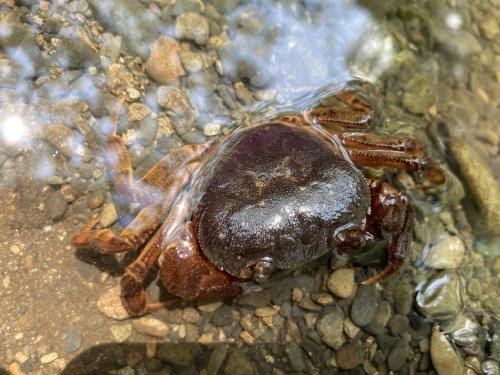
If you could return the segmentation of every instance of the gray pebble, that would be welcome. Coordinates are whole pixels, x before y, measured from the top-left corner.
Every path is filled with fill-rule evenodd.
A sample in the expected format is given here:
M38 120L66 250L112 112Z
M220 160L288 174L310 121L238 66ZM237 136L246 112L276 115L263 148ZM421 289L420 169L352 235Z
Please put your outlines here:
M224 374L229 375L239 374L240 375L251 375L258 374L254 366L250 360L245 356L245 354L238 350L235 350L229 357L225 366L224 370Z
M409 321L408 317L404 315L397 314L392 316L388 322L388 328L392 335L397 336L398 336L408 331L410 324L409 326Z
M413 288L410 283L406 280L401 280L397 284L392 291L394 299L394 307L396 312L400 314L405 315L409 314L411 310L413 302L413 295L414 293Z
M212 316L212 322L217 326L224 326L230 324L234 321L233 310L230 306L226 305L223 305L215 311Z
M359 326L363 327L372 322L375 318L376 314L378 310L379 301L379 297L378 292L374 286L365 286L363 285L359 287L355 297L352 304L351 311L351 318L354 323Z
M462 297L462 284L459 276L456 272L448 271L443 271L430 278L419 291L416 297L417 306L420 312L428 318L444 320L453 318L458 314L462 307L463 302Z
M81 344L81 336L80 332L74 329L70 329L67 333L64 338L64 344L65 352L69 353L78 350Z
M304 359L303 351L301 350L299 346L293 341L286 345L285 350L290 365L295 372L301 373L305 370L306 366Z
M344 342L343 331L343 322L345 317L343 312L341 308L336 305L335 305L324 308L323 309L318 318L316 324L316 329L324 343L333 348L334 349L339 349Z
M216 345L212 351L209 357L207 365L207 371L208 375L216 375L219 371L227 355L229 347L226 345Z
M163 344L158 347L156 356L161 360L170 364L181 367L187 367L192 366L200 350L199 345L195 344L181 343L176 344Z
M67 202L63 197L58 191L52 191L49 195L46 202L46 210L49 218L55 221L62 219L68 208Z
M387 363L389 367L392 371L400 371L403 366L406 362L409 352L409 346L407 342L403 340L399 340L393 347L389 354L387 359Z

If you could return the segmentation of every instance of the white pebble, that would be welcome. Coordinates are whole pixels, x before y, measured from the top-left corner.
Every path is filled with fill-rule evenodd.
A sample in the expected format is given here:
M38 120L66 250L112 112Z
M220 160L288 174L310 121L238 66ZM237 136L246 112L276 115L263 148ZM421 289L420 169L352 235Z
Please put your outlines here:
M456 236L445 236L438 239L438 241L432 245L430 247L424 256L424 262L425 266L436 269L454 269L458 268L463 259L465 252L465 248L464 244L460 238Z

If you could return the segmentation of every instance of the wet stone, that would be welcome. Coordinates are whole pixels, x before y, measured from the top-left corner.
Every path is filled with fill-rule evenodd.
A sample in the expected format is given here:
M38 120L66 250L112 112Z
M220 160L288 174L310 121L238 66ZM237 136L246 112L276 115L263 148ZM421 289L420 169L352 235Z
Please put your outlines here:
M404 93L402 97L402 105L410 112L416 114L421 114L426 113L428 109L434 102L434 87L431 81L425 75L417 75L408 81L404 88Z
M56 49L56 58L60 65L67 68L80 68L86 66L99 64L99 55L96 47L89 38L82 26L69 26L61 29L59 33L61 39L60 39Z
M230 306L227 305L223 305L215 311L212 316L212 322L217 326L225 326L232 323L234 321L233 310Z
M68 208L67 202L59 192L53 190L48 197L46 203L46 209L49 219L56 221L62 219Z
M208 375L216 375L219 371L223 363L226 358L229 347L226 345L216 345L212 351L209 357L207 365L207 371Z
M409 326L409 321L408 317L404 315L397 314L392 316L388 322L388 328L392 335L397 336L402 334L408 331L410 324Z
M177 115L185 115L189 109L189 105L188 100L186 96L182 90L176 87L160 86L157 91L157 98L158 104L167 110L172 112Z
M146 72L152 79L161 84L176 84L179 78L186 73L182 67L179 52L180 49L177 41L162 34L155 43L145 66Z
M430 348L431 360L434 367L438 375L462 374L464 370L460 359L453 347L448 341L444 334L440 332L439 327L436 327L433 331L431 338Z
M199 45L205 45L208 40L209 34L209 26L206 18L196 13L191 12L189 13L185 13L179 16L176 20L175 26L175 30L177 38L189 40L194 42Z
M347 268L335 270L329 277L327 283L328 290L333 294L338 297L343 298L349 298L353 293L355 285L354 280L354 270Z
M454 318L462 308L462 288L460 278L457 273L450 271L442 271L434 276L424 284L422 288L418 293L416 297L417 306L420 312L427 317L433 319L445 320Z
M394 302L395 311L400 314L405 315L409 314L411 310L413 302L413 288L407 280L402 280L395 286L393 290Z
M99 224L104 228L111 226L112 224L118 220L118 215L116 211L115 205L112 203L107 203L104 207L101 213L100 219L99 220Z
M170 330L168 325L161 321L155 318L148 316L143 317L139 318L132 321L132 325L135 330L141 333L152 336L159 337L165 337L169 334Z
M132 332L132 325L127 323L125 324L115 324L111 325L110 330L114 341L119 342L123 342L128 339Z
M70 329L67 333L64 338L64 348L65 352L70 353L75 351L78 350L81 344L81 335L79 331L74 329Z
M285 349L289 363L293 370L297 372L301 373L305 370L306 366L305 361L304 363L303 353L299 346L292 341L292 342L287 345Z
M425 256L424 263L427 267L438 269L457 269L461 263L465 253L465 246L461 239L455 236L446 236L440 238L429 248L428 252Z
M93 192L87 197L87 206L91 209L95 209L99 207L104 203L105 197L105 192L102 190L98 190Z
M185 70L189 73L196 73L200 72L203 68L203 60L200 54L190 51L185 51L180 54L182 64Z
M176 344L163 344L159 346L156 356L161 360L175 366L183 367L187 367L191 366L194 362L200 350L199 345L195 344L181 343Z
M101 313L107 316L116 320L123 320L129 317L128 312L122 304L121 297L121 288L118 286L111 289L101 296L97 302L97 307Z
M406 362L409 352L409 346L407 342L403 340L398 340L393 346L387 358L387 363L389 367L392 371L400 371L403 366Z
M237 374L244 375L252 375L256 374L254 366L246 356L242 352L237 350L232 353L229 357L225 366L224 370L224 374L229 375Z
M477 344L479 340L479 336L481 327L480 326L472 314L461 313L453 320L448 322L442 326L442 330L446 333L451 334L454 344L464 347L471 346Z
M316 322L316 329L324 343L333 348L334 349L338 349L342 345L344 341L343 332L343 328L344 314L341 308L337 305L333 305L325 308L322 310Z
M379 297L378 292L374 286L365 286L363 285L358 288L356 295L354 299L351 307L351 311L350 315L353 322L357 325L362 327L372 322L375 318L376 314L378 310L379 301Z
M357 341L352 341L342 346L337 352L336 357L337 363L340 368L347 370L352 369L356 367L362 363L362 349L361 344Z
M490 359L491 360L486 360L481 363L481 370L483 374L492 375L499 375L500 373L500 366L498 362Z

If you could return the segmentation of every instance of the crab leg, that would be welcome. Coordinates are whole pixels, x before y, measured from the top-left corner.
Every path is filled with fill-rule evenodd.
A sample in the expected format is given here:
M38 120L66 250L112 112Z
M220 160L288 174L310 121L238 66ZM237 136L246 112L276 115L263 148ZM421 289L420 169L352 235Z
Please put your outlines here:
M368 180L371 193L371 212L367 218L367 232L375 237L382 238L389 237L388 258L388 263L382 272L362 282L365 285L373 284L393 273L402 265L408 251L414 216L413 209L408 198L400 193L395 189L385 182L374 180Z
M189 182L189 173L185 171L182 173L178 174L160 200L149 205L142 209L131 223L118 235L109 229L105 229L95 230L93 229L98 222L97 218L92 220L82 228L82 229L72 240L73 245L80 248L89 248L102 253L119 253L139 249L151 236L161 224L164 217L183 188Z
M369 128L371 124L373 115L373 111L369 104L355 92L350 90L343 90L336 94L336 97L346 105L345 107L335 108L316 108L306 111L304 114L305 119L311 124L316 123L327 127L334 126L339 126L344 128L365 129Z

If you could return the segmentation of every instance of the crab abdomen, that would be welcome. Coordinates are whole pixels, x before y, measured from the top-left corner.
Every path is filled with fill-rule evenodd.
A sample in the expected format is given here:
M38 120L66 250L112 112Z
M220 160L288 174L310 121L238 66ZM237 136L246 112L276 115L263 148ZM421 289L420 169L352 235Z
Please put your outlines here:
M336 228L349 224L360 225L365 217L370 203L368 187L362 174L335 152L334 146L311 130L278 123L271 123L246 129L229 138L222 144L220 149L204 167L202 175L201 194L193 216L197 238L201 249L207 258L219 268L235 276L239 276L241 271L264 259L280 269L292 268L315 258L325 253Z

